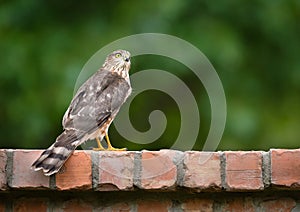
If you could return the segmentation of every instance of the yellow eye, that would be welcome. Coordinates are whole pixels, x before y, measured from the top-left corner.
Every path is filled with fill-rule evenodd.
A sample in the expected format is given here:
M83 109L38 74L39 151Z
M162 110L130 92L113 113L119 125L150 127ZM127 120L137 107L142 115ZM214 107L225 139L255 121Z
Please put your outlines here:
M116 53L115 56L117 58L121 57L121 54L120 53Z

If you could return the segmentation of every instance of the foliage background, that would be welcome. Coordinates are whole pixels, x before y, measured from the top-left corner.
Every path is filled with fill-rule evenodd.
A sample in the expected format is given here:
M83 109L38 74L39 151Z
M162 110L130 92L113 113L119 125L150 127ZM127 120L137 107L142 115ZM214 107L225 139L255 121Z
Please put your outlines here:
M210 59L221 79L226 93L228 112L227 123L223 138L219 146L219 150L241 150L278 148L298 148L300 135L300 100L299 96L300 86L300 1L282 0L267 1L263 0L247 1L230 0L226 1L167 0L163 1L99 1L87 0L83 2L66 0L62 1L15 0L0 2L0 118L0 148L47 148L61 131L61 119L72 97L75 83L83 65L98 49L111 42L122 37L137 33L152 32L164 33L177 36L195 45ZM137 97L131 107L131 121L136 128L142 131L149 129L148 116L153 109L162 109L168 118L168 128L158 141L148 145L135 144L125 140L112 127L110 131L111 139L116 146L127 146L129 150L169 148L178 134L180 119L178 108L172 99L159 92L147 91ZM200 150L207 135L210 122L210 107L207 95L201 84L189 70L175 61L156 56L139 56L132 59L132 73L143 69L154 68L168 70L177 75L186 82L196 97L201 115L201 127L199 137L193 149Z

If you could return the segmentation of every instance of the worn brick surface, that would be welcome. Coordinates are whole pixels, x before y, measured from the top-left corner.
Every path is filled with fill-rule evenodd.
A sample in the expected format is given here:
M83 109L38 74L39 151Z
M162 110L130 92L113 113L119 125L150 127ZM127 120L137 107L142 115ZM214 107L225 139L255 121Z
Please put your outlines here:
M44 176L44 175L41 171L37 171L31 170L31 166L34 161L39 157L42 152L42 150L15 150L13 156L13 163L11 187L16 188L49 188L49 177Z
M208 189L221 189L221 184L220 161L220 157L219 153L190 151L185 153L184 162L184 173L183 186L190 188L203 190Z
M0 190L3 190L7 188L6 173L6 165L7 159L6 155L5 150L0 149Z
M265 200L261 202L260 207L261 205L261 211L276 211L287 212L294 211L292 210L296 205L296 201L290 198L279 198L277 199Z
M237 151L233 152L225 152L226 162L226 184L229 190L259 190L264 188L262 176L262 152L256 151L258 152L246 152Z
M46 199L40 198L20 198L22 199L18 199L14 200L13 207L13 211L20 212L30 212L28 211L37 212L47 212L47 203Z
M56 174L56 185L59 190L65 190L74 189L87 190L92 188L92 169L90 151L75 151L70 157L63 167L62 168L63 171Z
M271 149L271 182L273 185L290 187L289 186L300 188L300 151L299 149L295 150L277 149L273 149L272 151Z
M92 205L87 202L86 202L82 200L77 199L73 199L64 203L62 208L60 209L63 209L58 211L69 212L92 212L93 210L93 209Z
M157 152L147 151L142 151L141 172L140 187L143 189L164 189L171 188L176 186L177 172L176 166L173 161L174 157L175 157L176 151L168 150L162 150Z
M181 208L183 211L187 211L189 212L194 211L209 212L213 212L213 205L214 201L211 199L190 199L181 204Z
M0 202L0 212L5 212L5 202L1 201Z
M117 203L107 206L103 206L95 209L94 211L109 212L127 212L134 211L134 207L130 203L126 202L120 202L122 203Z
M99 177L98 190L128 190L133 188L133 184L134 162L134 152L123 152L113 151L111 152L99 152L99 168L98 166L99 173Z
M159 201L155 200L145 200L143 201L138 201L137 206L137 211L140 212L165 212L170 211L171 205L172 207L172 202L168 200Z
M227 200L223 201L221 207L220 211L241 212L253 212L257 211L254 203L252 198L231 198L233 199L228 198Z

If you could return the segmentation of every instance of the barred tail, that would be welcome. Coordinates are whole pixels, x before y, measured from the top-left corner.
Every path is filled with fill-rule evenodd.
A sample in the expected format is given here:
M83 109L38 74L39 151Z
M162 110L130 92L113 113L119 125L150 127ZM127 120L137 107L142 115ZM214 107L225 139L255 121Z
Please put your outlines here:
M74 151L80 142L78 142L77 136L74 136L75 134L73 130L66 130L57 138L55 143L42 153L38 159L33 163L31 168L37 171L42 169L45 175L48 176L53 175L51 174L57 173L66 161L71 155Z

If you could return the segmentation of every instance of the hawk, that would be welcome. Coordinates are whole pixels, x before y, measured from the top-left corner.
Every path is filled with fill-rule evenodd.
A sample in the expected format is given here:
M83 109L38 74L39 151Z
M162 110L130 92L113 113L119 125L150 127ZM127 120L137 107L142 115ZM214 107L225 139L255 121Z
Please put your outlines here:
M127 98L131 93L131 86L129 77L130 61L130 52L123 50L117 50L108 55L102 67L85 82L77 91L63 117L62 123L64 130L56 139L54 143L40 155L40 157L32 164L32 168L36 171L42 169L45 175L48 176L58 172L59 170L77 147L88 140L96 139L99 148L95 148L92 150L126 150L126 148L120 149L112 147L108 135L108 129L118 112L120 108ZM104 137L108 147L105 149L100 142Z

